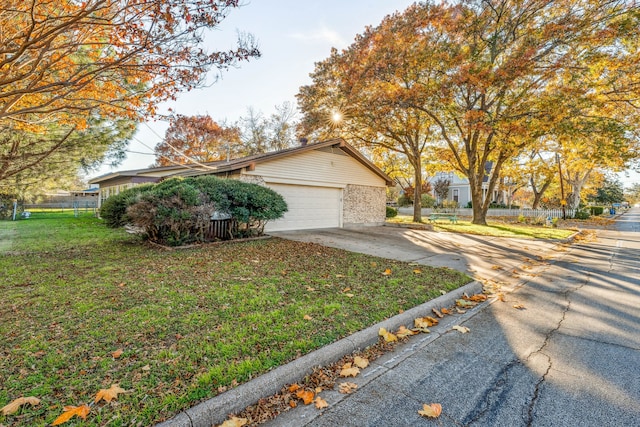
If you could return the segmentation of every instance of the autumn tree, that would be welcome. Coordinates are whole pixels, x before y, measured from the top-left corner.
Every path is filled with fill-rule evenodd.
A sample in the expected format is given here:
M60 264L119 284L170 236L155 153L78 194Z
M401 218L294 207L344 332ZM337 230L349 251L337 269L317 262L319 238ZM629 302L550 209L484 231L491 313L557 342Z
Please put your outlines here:
M240 140L238 127L223 127L218 124L208 115L189 116L177 115L171 119L170 125L165 134L164 140L155 146L156 166L166 166L178 164L200 163L217 161L231 158L235 158L244 154Z
M139 121L155 114L159 103L172 99L179 93L207 83L207 75L213 69L220 70L260 54L250 36L240 36L236 46L228 51L207 51L203 43L207 30L214 28L240 3L236 0L178 0L169 2L165 0L61 0L54 2L42 0L3 0L0 13L0 134L16 132L36 142L16 145L13 139L3 138L0 142L0 180L5 180L41 164L43 158L66 149L80 153L94 149L89 142L77 136L90 127L92 122L113 123L123 118ZM110 145L101 145L103 152L108 152ZM73 159L80 160L83 155L76 155ZM55 133L48 132L53 125Z
M312 97L301 109L318 114L334 105L323 101L331 98L350 107L352 100L365 97L373 101L371 110L351 109L348 115L360 117L376 110L376 104L396 114L419 117L420 126L429 128L430 141L440 141L440 160L468 179L471 189L474 223L486 225L486 214L491 201L485 194L492 194L499 182L504 165L530 148L546 133L565 140L589 126L582 124L594 116L605 117L609 124L622 120L631 128L632 121L615 112L619 108L631 110L638 95L638 85L633 83L638 68L638 13L632 2L616 1L471 0L450 4L418 3L401 13L387 17L378 27L369 29L355 41L360 49L349 51L350 59L341 64L345 69L325 70L317 66L315 73L322 72L323 96ZM568 115L573 119L574 129L555 125L567 121ZM363 127L363 132L379 131L380 126ZM343 84L342 75L351 75L350 84ZM485 183L486 168L489 163L493 166Z
M412 44L414 34L401 22L387 20L377 28L368 28L364 34L357 36L355 42L348 48L340 52L334 48L329 58L316 64L315 69L311 76L313 84L301 87L297 97L299 106L304 115L299 133L321 139L342 137L355 146L388 151L404 158L409 166L413 190L413 221L421 222L421 197L424 178L423 159L433 142L434 132L433 122L420 110L401 107L395 104L395 93L408 90L426 65L406 56L400 48L391 55L376 50L383 32L401 47ZM398 66L396 74L385 80L375 78L389 67L400 64L409 64L406 68Z
M610 175L605 177L601 185L596 190L596 194L590 198L597 203L610 206L615 203L620 203L624 201L625 197L623 184L617 177Z

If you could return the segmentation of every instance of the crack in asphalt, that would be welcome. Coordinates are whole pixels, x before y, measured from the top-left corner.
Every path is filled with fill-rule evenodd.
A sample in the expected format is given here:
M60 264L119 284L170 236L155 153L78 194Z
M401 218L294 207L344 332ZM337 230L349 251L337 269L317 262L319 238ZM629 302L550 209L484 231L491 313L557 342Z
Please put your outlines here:
M579 285L566 290L563 294L567 304L562 313L562 316L555 328L551 329L546 335L543 343L539 349L531 353L527 356L526 361L529 361L532 356L536 354L540 354L546 357L548 361L548 365L546 370L535 385L533 397L528 407L528 417L526 425L530 427L533 424L534 412L536 404L540 396L541 388L553 366L552 357L542 351L548 346L550 340L560 329L572 305L571 296L574 293L578 291L589 283L591 278L591 272L586 272L586 279ZM609 267L608 272L611 272L614 268L614 260L618 251L619 246L617 245L616 250L613 250L609 258Z
M489 412L495 408L500 406L503 401L504 394L510 390L510 383L508 379L510 371L515 367L523 364L519 359L515 359L503 367L495 377L492 387L483 393L483 398L462 422L461 426L467 427L477 422Z
M574 293L578 291L590 282L591 273L587 273L587 277L582 283L563 292L564 298L567 302L566 306L563 311L562 315L555 328L549 330L545 336L545 340L538 350L534 351L527 356L526 361L529 361L533 355L538 354L542 355L547 358L548 365L546 370L535 385L534 389L534 393L528 408L526 425L530 427L533 423L533 413L537 402L540 396L541 387L553 366L553 362L551 357L543 351L548 345L553 335L555 335L562 325L566 318L567 314L571 308L572 302L570 296Z

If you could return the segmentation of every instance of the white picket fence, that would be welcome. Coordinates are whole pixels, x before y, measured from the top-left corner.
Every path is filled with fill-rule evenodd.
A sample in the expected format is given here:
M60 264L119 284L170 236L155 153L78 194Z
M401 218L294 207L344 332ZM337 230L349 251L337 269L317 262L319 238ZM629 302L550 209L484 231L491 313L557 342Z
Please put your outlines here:
M525 217L536 218L562 218L563 214L562 209L493 209L489 209L487 213L487 217L503 217L508 216L517 217L521 215ZM469 208L458 208L456 211L459 217L473 217L473 210ZM399 213L406 215L413 215L413 207L406 207L404 208L398 208ZM425 216L429 215L435 210L430 208L422 208L422 215ZM566 217L569 218L574 216L574 210L570 209L566 209Z

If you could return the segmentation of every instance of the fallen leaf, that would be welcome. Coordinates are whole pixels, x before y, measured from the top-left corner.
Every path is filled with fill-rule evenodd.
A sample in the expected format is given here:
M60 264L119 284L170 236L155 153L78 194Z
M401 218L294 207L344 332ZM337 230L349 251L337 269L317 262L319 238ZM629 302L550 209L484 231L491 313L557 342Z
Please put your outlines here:
M435 308L431 309L438 318L442 318L444 317L442 313L438 310Z
M329 406L327 402L325 400L318 396L315 400L315 405L317 409L321 409L325 408Z
M114 359L118 359L123 353L123 349L118 349L114 351L111 354Z
M346 293L345 296L349 298L353 298L355 295L351 293Z
M498 293L497 298L500 301L505 302L505 297L503 293Z
M96 395L95 400L94 398L94 403L98 403L100 400L104 400L108 402L112 400L117 398L119 393L125 393L125 390L119 387L119 384L114 384L108 389L100 389Z
M349 287L345 288L341 291L344 293L348 292L352 289Z
M450 315L452 314L450 310L446 308L441 308L441 310L440 310L443 315Z
M417 332L410 330L403 325L402 324L396 333L396 335L400 338L405 338L409 336L415 335Z
M379 336L381 336L384 338L385 342L393 342L397 341L397 337L393 334L389 332L384 328L380 328L379 332Z
M422 274L422 270L418 269L414 269L413 272L415 274Z
M469 297L464 298L464 299L475 302L483 302L487 300L487 296L483 294L476 294Z
M151 369L150 365L148 364L144 366L141 369L144 371L150 371Z
M16 412L22 406L26 404L34 405L38 405L41 400L35 397L31 396L29 397L21 397L14 400L5 406L0 409L3 415L10 415Z
M371 262L371 266L373 267L377 267L377 263L375 262Z
M307 315L306 315L302 318L305 320L313 320L313 318L311 316Z
M294 400L290 400L289 402L289 406L292 408L296 408L297 406L297 402Z
M354 383L350 382L347 382L339 384L339 392L343 394L349 394L353 392L357 389L358 385Z
M461 309L457 307L456 308L456 313L461 314L465 314L466 312L466 310Z
M305 405L308 405L312 403L314 399L315 395L312 391L306 390L298 390L296 393L296 397L297 397L302 400Z
M355 356L353 364L356 366L361 369L365 369L369 364L369 360L365 358L359 356Z
M423 405L423 409L418 411L419 415L430 418L435 418L439 417L442 411L442 408L440 404L436 403L432 403L430 404L425 404Z
M474 302L463 299L459 299L455 301L457 306L465 308L473 307L477 304Z
M391 269L385 269L385 270L382 274L382 275L387 276L392 274L392 273Z
M248 422L248 420L244 418L232 417L229 419L222 423L219 427L240 427L245 426Z
M345 363L342 368L340 372L340 377L355 377L360 373L360 369L358 367L354 367L351 363Z
M307 285L306 290L309 292L314 292L315 290L315 288L308 286Z
M90 411L90 407L86 404L79 406L66 406L63 408L64 412L52 422L52 426L60 425L68 421L75 416L77 416L85 420Z
M465 333L470 332L470 329L466 327L458 325L455 325L451 328L458 331L464 334Z
M514 308L521 310L525 309L526 307L522 304L517 304L513 305L513 309Z
M295 384L290 385L288 389L289 392L291 393L295 392L300 389L300 387L297 383L293 383Z
M342 278L347 277L341 274L336 274L335 277L338 278Z
M490 268L493 270L502 270L503 268L501 266L497 265L494 265Z

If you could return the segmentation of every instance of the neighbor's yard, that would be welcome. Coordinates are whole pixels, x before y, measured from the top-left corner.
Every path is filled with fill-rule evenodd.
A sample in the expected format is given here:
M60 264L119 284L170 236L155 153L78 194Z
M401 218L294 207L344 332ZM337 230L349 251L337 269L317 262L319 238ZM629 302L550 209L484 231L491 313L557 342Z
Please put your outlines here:
M97 391L118 383L126 392L110 403L94 403L85 423L76 418L66 425L152 425L227 388L354 332L469 282L470 278L452 270L421 267L419 275L411 265L309 244L282 240L276 238L171 251L151 247L122 232L107 229L91 214L75 218L68 214L35 214L31 219L14 222L0 222L0 289L3 301L0 307L0 407L21 396L34 396L42 400L39 405L22 407L15 415L0 416L0 426L42 426L50 424L67 406L93 402ZM381 274L389 268L392 275Z

